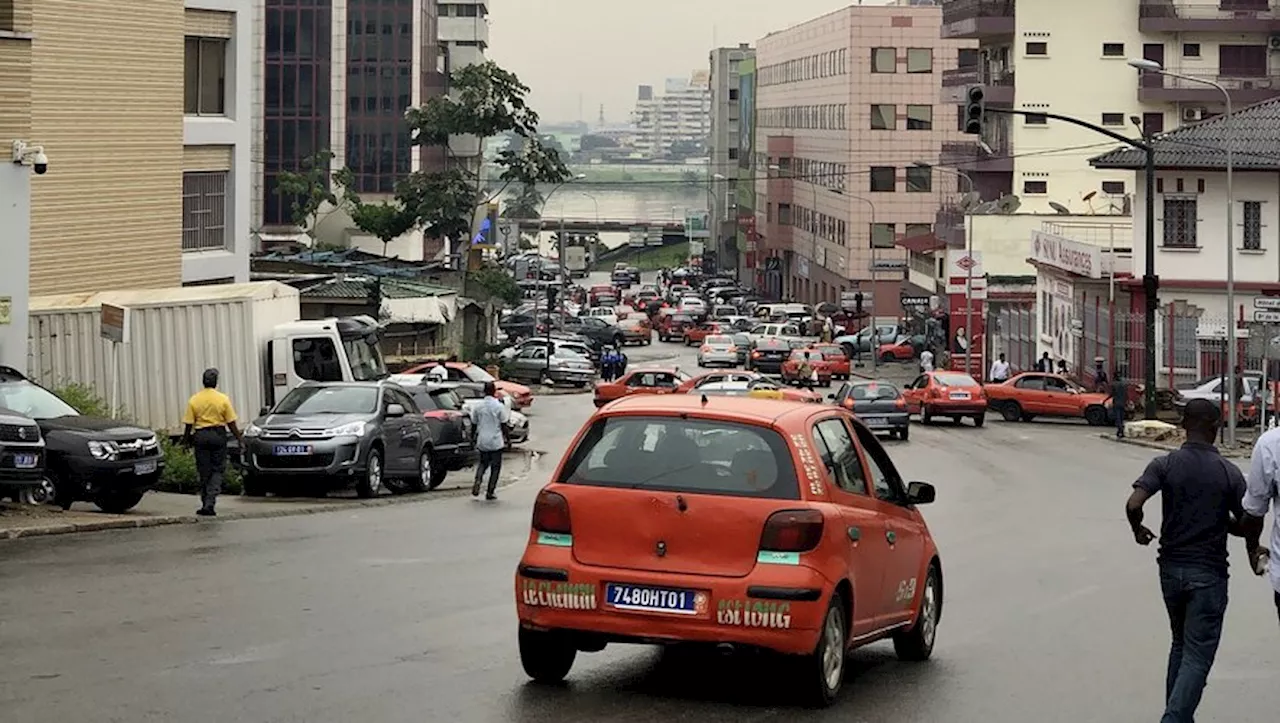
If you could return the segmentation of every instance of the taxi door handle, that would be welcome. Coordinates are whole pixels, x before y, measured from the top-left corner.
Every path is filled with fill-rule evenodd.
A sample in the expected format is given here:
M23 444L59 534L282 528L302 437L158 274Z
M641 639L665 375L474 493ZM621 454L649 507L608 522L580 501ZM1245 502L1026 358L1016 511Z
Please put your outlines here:
M886 539L889 544L892 545L896 543L896 532L892 530L886 530Z
M848 536L851 541L859 541L861 537L861 533L859 527L848 527L847 532Z

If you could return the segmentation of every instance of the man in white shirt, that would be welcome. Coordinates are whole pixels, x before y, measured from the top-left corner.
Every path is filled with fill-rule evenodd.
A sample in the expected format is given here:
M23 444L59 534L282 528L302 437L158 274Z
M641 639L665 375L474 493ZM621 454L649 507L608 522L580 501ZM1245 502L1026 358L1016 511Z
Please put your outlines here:
M1253 450L1250 468L1247 478L1247 488L1242 503L1246 515L1242 523L1248 556L1255 573L1259 576L1268 572L1278 614L1280 616L1280 561L1271 558L1269 551L1260 545L1260 538L1263 530L1265 517L1270 506L1273 516L1270 549L1280 549L1280 526L1275 523L1280 514L1280 433L1280 427L1268 431L1259 437Z
M1006 355L1001 353L997 361L993 363L990 372L990 381L994 383L1001 383L1008 380L1010 372L1010 366L1006 360Z
M921 354L920 363L922 372L929 372L934 371L934 357L933 352L926 348Z
M473 497L478 497L486 470L490 471L486 499L495 501L497 484L501 472L503 451L507 445L507 426L510 421L510 413L504 404L496 398L496 386L494 382L486 382L484 386L485 397L469 411L475 430L475 446L478 453L478 459L472 493Z
M448 371L446 366L443 362L433 367L428 371L428 377L433 382L446 382L448 379Z

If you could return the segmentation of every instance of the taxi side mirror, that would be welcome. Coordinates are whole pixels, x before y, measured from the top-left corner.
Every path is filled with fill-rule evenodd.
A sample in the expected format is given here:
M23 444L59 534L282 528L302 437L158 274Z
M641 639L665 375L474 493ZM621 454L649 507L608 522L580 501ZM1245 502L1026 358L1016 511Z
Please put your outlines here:
M915 481L909 483L907 493L907 500L909 504L916 505L920 505L933 503L936 498L936 489L931 483Z

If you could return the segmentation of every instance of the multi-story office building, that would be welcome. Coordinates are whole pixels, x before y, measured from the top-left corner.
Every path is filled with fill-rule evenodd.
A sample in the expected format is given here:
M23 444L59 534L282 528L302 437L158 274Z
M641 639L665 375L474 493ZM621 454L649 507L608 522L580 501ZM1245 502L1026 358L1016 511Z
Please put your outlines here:
M709 71L695 71L690 78L668 78L662 94L655 94L651 86L640 86L633 118L636 131L632 147L643 156L651 159L682 158L701 155L705 152L710 126L711 99Z
M439 38L444 57L446 74L467 66L485 62L489 39L488 0L451 0L439 3ZM451 139L450 148L452 158L468 165L477 173L482 162L484 140L473 136L460 136Z
M957 191L958 178L933 167L944 143L961 139L954 106L940 104L942 70L955 67L960 49L976 42L940 39L940 6L850 6L761 39L756 45L755 151L758 155L755 207L763 267L771 271L764 279L771 292L809 301L836 301L844 290L873 291L886 313L897 313L899 293L908 289L906 251L896 245L903 238L931 235L940 199ZM934 289L923 286L912 293L934 293Z
M440 47L436 0L333 0L329 2L300 2L296 0L263 0L265 36L258 70L263 105L256 137L262 163L255 191L264 237L273 232L288 232L292 225L291 200L275 192L279 172L298 169L303 160L322 150L333 153L332 169L348 168L353 172L356 192L373 199L390 196L400 178L441 161L438 153L421 147L415 153L403 112L446 90ZM362 240L344 213L322 213L313 230L318 238L358 244ZM392 252L409 259L423 259L424 243L420 232L398 241Z
M711 103L708 153L710 160L711 229L719 264L723 268L740 268L741 249L727 241L736 237L736 202L738 178L744 173L740 166L741 101L740 96L741 78L739 72L743 61L754 58L755 50L745 43L738 46L714 49L710 54L710 75Z
M1224 92L1197 80L1219 83L1229 91L1236 109L1280 94L1280 14L1270 0L1235 0L1207 3L1196 0L1087 1L1069 4L1044 0L948 0L943 6L943 37L978 40L979 49L962 54L959 67L943 74L948 100L961 103L966 85L984 85L988 108L1038 110L1072 116L1126 135L1168 131L1224 112ZM1021 197L1023 213L1054 213L1050 201L1074 213L1127 215L1135 189L1133 174L1119 169L1092 169L1086 160L1115 143L1095 132L1055 120L990 115L984 139L988 150L971 143L948 145L943 159L970 172L986 198L1007 192ZM1169 70L1198 80L1178 79L1137 71L1126 62L1131 58L1153 59Z

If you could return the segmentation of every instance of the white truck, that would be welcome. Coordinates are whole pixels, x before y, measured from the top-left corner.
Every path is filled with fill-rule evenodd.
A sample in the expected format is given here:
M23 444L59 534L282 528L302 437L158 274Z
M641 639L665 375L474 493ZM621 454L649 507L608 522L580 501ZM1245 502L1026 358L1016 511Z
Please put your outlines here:
M565 246L564 270L569 276L569 278L587 278L589 270L588 267L587 250L584 246L576 245Z
M304 381L363 381L388 376L379 346L380 330L376 321L367 316L301 321L299 290L277 282L252 283L31 297L28 376L50 387L73 382L92 386L109 403L116 388L119 408L138 424L174 435L182 432L182 415L189 395L200 389L202 372L211 367L220 370L220 389L229 395L244 425ZM127 309L127 340L118 345L102 337L103 305Z

